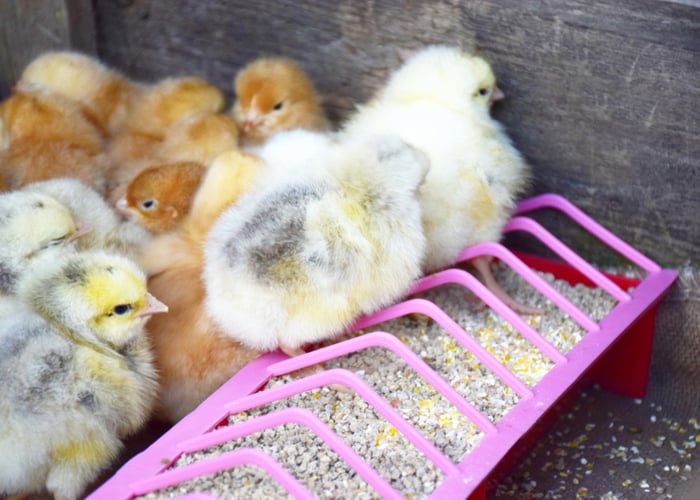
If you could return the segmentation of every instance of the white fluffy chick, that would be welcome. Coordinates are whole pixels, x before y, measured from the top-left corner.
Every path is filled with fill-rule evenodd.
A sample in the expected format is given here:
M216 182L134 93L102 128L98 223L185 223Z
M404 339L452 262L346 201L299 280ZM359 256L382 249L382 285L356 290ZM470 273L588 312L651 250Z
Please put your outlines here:
M30 184L24 187L23 191L40 192L50 196L66 207L74 218L91 227L91 231L75 243L78 250L97 249L111 250L132 258L139 255L141 249L151 238L151 234L138 223L124 220L118 216L116 212L96 191L77 179L69 178L57 178Z
M303 132L308 140L302 142L310 148L296 148L290 140L289 155L261 153L266 162L276 157L277 164L267 163L268 174L260 185L226 210L214 225L205 244L206 308L224 331L250 348L269 351L279 348L290 356L302 354L304 345L340 335L359 316L376 310L400 298L419 276L424 243L416 192L424 177L427 167L425 156L395 137L356 137L338 144L319 133ZM299 130L286 137L303 137ZM309 161L309 150L314 151L313 161Z
M36 192L12 191L0 194L0 293L14 293L18 282L22 275L43 257L54 258L66 252L74 251L75 240L84 235L90 228L75 221L69 210L53 198L45 194Z
M424 271L429 273L453 264L460 252L467 246L486 241L499 241L517 198L528 187L529 167L511 142L500 123L490 116L490 104L503 95L497 87L494 73L489 63L483 58L450 46L431 46L417 52L391 75L387 83L370 103L359 108L344 127L344 134L371 133L392 133L426 153L430 161L430 168L419 194L427 243ZM522 312L536 312L514 301L498 284L490 271L490 257L479 257L472 262L488 287L510 306Z
M122 257L99 252L73 254L60 260L44 260L21 281L16 298L3 297L2 301L14 301L14 308L0 307L0 372L4 374L0 393L0 494L26 494L48 490L55 498L74 499L119 455L123 438L137 431L148 419L157 393L157 378L144 325L152 314L165 311L166 307L147 293L145 276L132 262Z

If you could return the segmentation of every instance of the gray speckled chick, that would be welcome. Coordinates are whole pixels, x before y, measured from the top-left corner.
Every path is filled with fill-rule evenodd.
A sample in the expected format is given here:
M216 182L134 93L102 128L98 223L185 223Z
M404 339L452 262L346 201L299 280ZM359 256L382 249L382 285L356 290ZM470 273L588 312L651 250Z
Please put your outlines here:
M91 231L80 238L76 242L76 247L81 250L101 249L121 254L133 259L139 255L142 246L150 240L151 236L149 232L136 222L124 220L117 214L116 210L107 203L98 192L78 179L70 178L55 178L49 180L32 183L23 187L23 191L39 192L51 196L68 210L74 219L91 227Z
M427 171L427 160L423 154L393 136L363 136L337 142L319 134L316 146L313 132L295 132L275 136L275 154L260 153L269 170L264 186L243 197L223 214L214 226L205 245L205 277L208 311L227 333L251 348L265 350L280 348L289 355L299 354L306 343L316 342L339 334L359 316L376 310L398 299L419 275L425 245L416 193ZM283 141L289 141L289 154L281 154L286 146Z
M44 256L55 257L71 247L74 240L86 232L87 227L76 224L68 209L53 198L45 194L30 192L13 191L0 194L0 293L13 293L20 278L39 258Z
M156 376L148 339L144 333L144 325L152 314L168 309L147 293L145 276L134 264L122 257L99 252L70 254L59 260L44 259L21 279L16 297L0 297L0 451L0 494L24 494L46 490L57 498L76 499L93 479L115 459L122 445L121 439L139 429L148 419L156 394Z

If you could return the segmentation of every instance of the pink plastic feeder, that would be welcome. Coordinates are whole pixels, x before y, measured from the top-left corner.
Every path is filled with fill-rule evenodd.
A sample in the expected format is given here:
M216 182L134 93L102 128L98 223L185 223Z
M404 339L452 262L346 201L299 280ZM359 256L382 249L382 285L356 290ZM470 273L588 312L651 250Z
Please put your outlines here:
M134 457L88 498L93 499L128 499L191 479L244 464L252 464L266 471L295 498L313 498L313 494L271 456L255 448L242 448L186 466L168 469L180 456L289 422L307 426L383 498L402 498L406 492L397 491L326 424L307 409L289 408L233 425L218 427L228 416L331 383L345 385L360 396L428 458L444 476L429 498L484 498L487 490L540 428L558 401L575 395L582 382L593 380L605 388L636 398L645 394L651 350L655 306L677 277L677 272L662 268L595 222L560 195L546 194L522 201L504 230L528 232L560 257L563 263L514 253L498 243L485 243L464 249L457 262L486 254L500 259L572 318L588 333L566 354L561 353L470 274L460 269L449 269L421 279L414 286L412 294L448 283L457 283L471 290L554 363L552 369L537 383L529 388L432 301L412 298L360 319L352 330L367 328L393 318L418 313L431 317L521 398L497 423L493 423L393 334L374 331L291 359L278 352L269 353L251 363L142 453ZM482 432L484 437L458 464L448 458L356 374L344 369L332 369L266 390L260 390L271 378L370 347L379 346L394 352ZM639 280L607 275L597 270L525 213L541 209L558 210L647 273ZM602 289L618 302L602 320L595 322L532 270L549 271L557 278ZM211 499L210 495L195 492L182 499Z

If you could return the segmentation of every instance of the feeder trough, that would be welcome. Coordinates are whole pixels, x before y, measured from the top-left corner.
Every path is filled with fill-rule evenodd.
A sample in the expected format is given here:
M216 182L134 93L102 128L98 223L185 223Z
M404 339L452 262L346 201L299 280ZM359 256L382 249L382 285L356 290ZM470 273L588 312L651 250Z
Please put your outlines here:
M331 384L344 386L366 401L442 473L442 479L429 494L429 498L482 498L516 461L568 401L577 396L581 388L592 381L628 397L642 397L646 391L656 305L675 280L677 273L659 266L597 223L560 195L546 194L521 201L504 232L527 232L560 257L560 261L514 252L497 243L483 243L464 249L457 263L486 253L503 262L585 330L585 336L564 354L468 273L456 267L424 277L416 283L409 297L446 283L462 285L477 296L552 361L552 368L534 385L528 386L435 304L423 298L411 298L360 319L352 329L368 332L292 359L279 352L269 353L250 363L199 406L146 449L122 466L114 475L91 494L89 499L130 499L196 478L246 464L262 468L294 498L314 498L312 493L271 455L253 447L242 447L185 466L171 467L180 456L291 422L308 428L354 470L380 498L416 498L416 492L398 491L313 412L293 407L261 415L241 423L227 424L229 416ZM391 403L374 391L356 372L335 368L299 377L283 385L263 389L270 379L372 347L390 349L465 416L484 436L458 463L452 460L404 418ZM496 422L482 413L395 335L371 330L372 326L401 316L423 314L436 322L519 397L518 402ZM557 210L643 271L643 279L607 274L595 268L526 214L540 209ZM616 304L602 320L595 321L550 285L536 271L547 272L570 283L599 288L614 298ZM214 498L209 492L192 492L183 497L190 500Z

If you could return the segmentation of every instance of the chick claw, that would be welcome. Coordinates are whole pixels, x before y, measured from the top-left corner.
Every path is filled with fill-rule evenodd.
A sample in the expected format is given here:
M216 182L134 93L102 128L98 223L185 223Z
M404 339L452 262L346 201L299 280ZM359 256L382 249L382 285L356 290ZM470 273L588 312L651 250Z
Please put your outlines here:
M509 307L518 313L530 315L541 315L545 312L538 308L528 306L517 301L513 298L502 288L493 275L491 268L492 257L487 255L483 255L473 258L472 262L476 270L481 276L485 286L499 298L503 302Z

